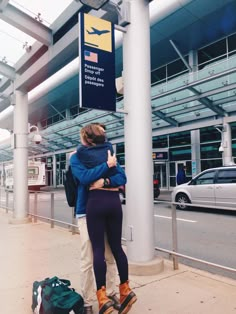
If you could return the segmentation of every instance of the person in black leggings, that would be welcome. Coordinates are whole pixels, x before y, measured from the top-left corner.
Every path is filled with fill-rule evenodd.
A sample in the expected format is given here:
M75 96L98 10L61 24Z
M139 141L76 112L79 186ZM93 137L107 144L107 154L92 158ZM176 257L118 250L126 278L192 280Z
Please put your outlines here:
M113 149L111 143L107 142L104 128L97 124L89 124L81 129L80 135L82 144L77 151L77 155L81 163L88 168L93 168L102 163L107 162L107 171L105 175L90 185L86 211L87 227L92 246L94 258L94 270L97 288L97 297L99 305L99 314L108 314L114 311L113 305L106 295L106 265L104 253L105 249L104 242L104 236L107 235L108 242L116 262L120 279L120 300L121 306L118 314L123 314L128 313L133 303L138 299L129 286L128 275L128 263L126 255L123 250L121 244L122 222L123 216L118 187L112 184L112 178L117 175L123 177L123 184L127 183L124 171L117 162L116 157L113 153Z

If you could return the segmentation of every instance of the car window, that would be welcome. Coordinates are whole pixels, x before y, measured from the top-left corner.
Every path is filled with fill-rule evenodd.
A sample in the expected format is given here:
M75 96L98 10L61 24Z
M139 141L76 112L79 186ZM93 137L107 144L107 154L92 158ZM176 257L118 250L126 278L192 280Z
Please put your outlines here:
M219 184L223 183L225 184L236 183L236 169L225 169L223 170L219 170L217 178L217 183Z
M195 184L196 185L201 185L212 184L214 183L215 171L210 171L201 175L197 178L196 177Z

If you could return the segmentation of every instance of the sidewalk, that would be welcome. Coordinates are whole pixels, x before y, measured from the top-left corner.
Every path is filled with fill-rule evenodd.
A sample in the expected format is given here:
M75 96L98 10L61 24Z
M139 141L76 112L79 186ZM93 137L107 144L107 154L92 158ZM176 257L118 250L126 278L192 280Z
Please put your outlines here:
M58 227L51 229L49 224L40 222L36 223L13 225L8 223L11 214L7 214L0 209L0 244L1 250L0 254L1 276L0 286L1 314L32 314L31 305L32 284L34 280L39 280L56 275L61 278L69 279L72 285L78 292L80 291L79 278L79 234L73 235L68 230ZM129 314L146 314L150 313L157 314L224 314L236 313L236 281L223 277L217 276L182 265L178 271L174 271L170 261L165 261L165 269L161 274L154 276L130 276L130 282L138 297L138 301L133 307ZM98 313L96 302L94 302L94 313Z

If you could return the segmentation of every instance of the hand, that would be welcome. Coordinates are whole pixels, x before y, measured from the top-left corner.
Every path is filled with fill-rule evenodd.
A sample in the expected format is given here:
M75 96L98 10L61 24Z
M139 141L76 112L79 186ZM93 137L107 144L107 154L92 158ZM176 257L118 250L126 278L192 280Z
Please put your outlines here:
M92 183L90 186L91 189L95 189L102 188L104 184L104 179L102 178Z
M108 155L107 164L109 168L114 167L117 165L117 159L115 154L114 153L112 157L111 152L112 151L108 150Z

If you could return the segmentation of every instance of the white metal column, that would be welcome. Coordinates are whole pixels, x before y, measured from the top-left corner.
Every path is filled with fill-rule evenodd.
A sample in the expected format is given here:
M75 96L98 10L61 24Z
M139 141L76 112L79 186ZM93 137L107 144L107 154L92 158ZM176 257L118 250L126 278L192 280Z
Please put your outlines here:
M224 151L223 152L223 165L225 166L230 165L234 163L232 159L232 142L231 131L231 127L229 123L224 122L223 125L223 129L221 134L222 136L222 143Z
M57 165L56 156L54 153L53 158L53 187L56 188L57 188Z
M196 130L191 130L191 149L192 167L192 177L196 176L201 170L201 165L200 146L200 130L198 129Z
M123 49L123 61L124 67L123 71L124 85L124 109L129 112L125 117L125 167L128 179L126 190L126 222L127 254L130 262L146 262L154 259L154 229L153 196L153 188L152 175L153 171L152 154L152 130L150 72L150 36L149 13L149 2L146 0L126 0L130 5L130 20L131 24L127 27L127 33L124 34Z
M27 94L23 93L20 91L15 91L14 121L14 206L13 221L18 222L25 222L27 218L28 212L28 99Z

